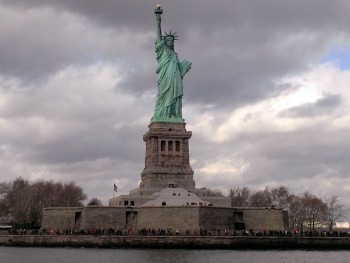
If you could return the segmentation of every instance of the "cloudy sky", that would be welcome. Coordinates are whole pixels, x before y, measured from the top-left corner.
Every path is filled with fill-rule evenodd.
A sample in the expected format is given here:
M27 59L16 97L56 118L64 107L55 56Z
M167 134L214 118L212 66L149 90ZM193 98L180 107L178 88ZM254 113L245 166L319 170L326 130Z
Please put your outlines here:
M192 68L183 81L185 90L183 114L189 130L194 133L190 142L191 165L195 172L196 187L219 188L226 194L231 187L247 186L252 189L284 185L297 194L308 190L321 197L339 196L342 203L350 207L350 3L346 0L296 0L292 1L268 0L215 0L170 0L156 1L116 0L0 0L0 167L1 181L10 181L20 176L30 180L43 179L47 180L76 181L90 197L99 197L106 205L113 192L113 183L118 184L119 193L124 194L137 187L144 164L145 145L142 139L153 114L156 94L156 62L154 48L156 29L154 7L159 2L163 8L163 30L177 31L180 39L174 44L180 58L192 61Z

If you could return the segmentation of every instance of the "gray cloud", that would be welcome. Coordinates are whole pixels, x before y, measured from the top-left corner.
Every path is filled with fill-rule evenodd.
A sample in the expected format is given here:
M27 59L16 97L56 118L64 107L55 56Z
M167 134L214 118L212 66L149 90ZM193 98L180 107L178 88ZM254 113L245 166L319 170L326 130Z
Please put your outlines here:
M328 47L340 36L348 37L347 30L350 23L347 13L348 5L341 6L341 0L337 5L329 2L310 1L307 5L297 1L289 4L273 1L258 3L251 1L243 3L222 1L214 5L207 1L194 1L189 4L185 1L163 1L165 12L163 21L165 30L173 29L179 31L182 39L176 44L181 57L193 61L192 77L185 81L188 87L187 98L195 102L215 103L219 105L238 106L245 102L251 102L275 93L275 88L269 80L274 80L282 75L303 70L307 67L306 61L317 62ZM29 73L29 78L45 77L49 72L71 64L90 64L98 60L122 61L128 68L130 78L125 80L125 86L137 93L152 88L151 82L154 71L147 67L151 61L153 39L146 37L148 44L137 45L139 33L155 34L155 22L152 14L154 5L151 1L132 1L128 2L102 1L97 5L84 1L16 1L1 1L9 5L14 5L25 13L35 12L42 7L48 8L46 18L26 21L28 25L19 30L17 39L9 39L8 50L21 50L21 53L4 51L0 52L4 57L0 59L9 62L3 72L23 77ZM83 28L70 29L75 18L77 13L80 21L75 21L81 28L81 23L86 23ZM56 21L48 20L54 13L60 18ZM27 27L38 28L34 33ZM142 78L137 76L136 72L142 72ZM65 23L67 16L72 18ZM39 58L32 61L31 56ZM94 32L94 37L88 33ZM134 73L129 70L135 69Z
M300 106L294 107L285 111L281 113L281 116L296 117L304 117L321 116L325 114L328 114L336 110L341 104L342 100L341 96L334 94L326 94L324 97L318 100L314 103L307 103Z

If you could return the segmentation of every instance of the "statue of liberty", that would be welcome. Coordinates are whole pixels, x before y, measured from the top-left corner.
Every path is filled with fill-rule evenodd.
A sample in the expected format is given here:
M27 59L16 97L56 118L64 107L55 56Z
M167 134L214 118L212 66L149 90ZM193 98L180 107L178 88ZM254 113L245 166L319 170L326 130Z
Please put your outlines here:
M182 80L184 76L191 68L191 63L187 61L180 62L177 54L174 50L174 42L177 38L176 33L172 35L171 31L162 36L161 25L161 15L163 12L159 4L155 10L158 29L157 32L157 37L155 45L155 50L157 55L158 67L156 71L158 75L158 94L154 113L151 122L184 122L182 115L182 107L183 85Z

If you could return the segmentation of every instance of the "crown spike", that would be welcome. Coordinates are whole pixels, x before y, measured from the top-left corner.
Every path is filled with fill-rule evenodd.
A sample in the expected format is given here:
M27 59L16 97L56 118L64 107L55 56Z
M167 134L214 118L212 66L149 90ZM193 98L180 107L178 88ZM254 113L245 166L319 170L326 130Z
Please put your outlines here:
M173 33L172 34L171 29L168 34L166 31L164 31L165 35L164 34L163 39L168 38L166 37L171 37L175 40L178 40L178 36L177 35L176 36L177 32Z

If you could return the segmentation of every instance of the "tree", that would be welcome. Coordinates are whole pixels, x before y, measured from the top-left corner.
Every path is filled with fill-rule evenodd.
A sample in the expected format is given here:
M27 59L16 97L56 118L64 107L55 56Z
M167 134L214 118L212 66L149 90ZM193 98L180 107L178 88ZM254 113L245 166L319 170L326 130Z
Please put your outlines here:
M270 191L267 186L264 190L259 190L254 192L251 196L250 201L250 205L253 207L270 207L273 205L273 201L272 196Z
M305 216L304 207L300 197L295 195L290 195L288 199L288 203L287 208L288 212L289 224L289 228L293 230L294 229L302 229L305 221Z
M344 214L343 205L339 203L338 196L337 198L336 194L325 200L326 205L327 205L325 218L326 216L327 223L329 227L329 231L332 231L333 229L334 224L335 226L336 221L344 217Z
M6 223L10 222L9 215L9 206L7 198L7 194L9 190L11 184L3 182L1 183L0 184L0 223Z
M331 231L336 221L340 219L344 216L343 205L339 203L338 199L335 195L325 201L309 192L306 192L299 196L290 193L287 187L282 185L273 189L269 190L268 186L264 189L253 192L247 187L237 188L230 188L229 195L231 199L231 205L237 207L245 207L249 206L256 207L266 207L275 206L288 211L289 229L298 229L302 230L306 222L311 229L315 229L316 225L320 225L326 223Z
M83 192L82 188L78 186L76 186L74 182L69 182L71 183L67 183L63 184L63 188L60 196L61 200L62 201L61 206L66 207L76 207L83 206L83 201L87 198L85 194Z
M19 177L12 182L9 190L7 194L7 202L9 206L9 211L11 215L16 223L24 226L29 223L29 219L32 206L32 194L29 182L23 178Z
M315 224L316 222L321 223L324 219L326 213L327 207L327 205L318 197L308 192L305 192L301 197L301 201L303 205L304 209L304 213L309 223L310 230L314 230L315 228Z
M202 188L203 192L202 193L203 196L213 196L222 197L224 196L221 190L219 189L213 189L213 190L205 188Z
M33 183L20 177L8 184L8 188L4 187L0 189L5 189L3 194L1 194L0 201L0 205L6 208L7 216L12 218L14 223L22 227L31 228L35 228L39 227L42 214L42 208L47 207L64 207L83 206L83 201L87 198L81 187L76 186L74 182L67 183L47 181L39 180Z
M239 188L239 187L237 188L231 188L229 192L229 195L231 199L231 206L236 207L248 207L250 204L251 191L246 187Z
M90 199L87 205L90 206L102 206L102 204L101 200L95 197L94 197Z
M272 201L274 205L284 209L288 209L291 196L288 189L284 186L279 186L279 187L271 189L271 195Z

